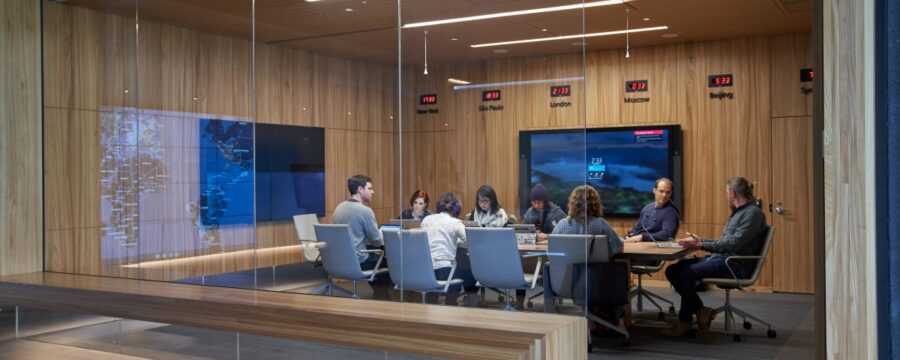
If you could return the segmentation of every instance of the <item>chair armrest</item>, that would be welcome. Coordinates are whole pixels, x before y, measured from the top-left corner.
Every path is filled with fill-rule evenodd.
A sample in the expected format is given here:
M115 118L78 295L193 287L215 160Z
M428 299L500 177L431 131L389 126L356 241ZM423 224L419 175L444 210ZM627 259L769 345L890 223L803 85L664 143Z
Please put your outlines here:
M443 291L446 294L448 290L452 279L454 274L457 267L457 264L455 260L449 260L452 261L451 269L445 282L445 285Z
M535 288L537 281L540 276L541 271L543 262L543 257L539 257L536 266L535 270L533 274L532 283L530 288L533 289Z
M376 253L380 255L373 269L372 274L368 280L370 282L374 281L375 277L378 273L378 270L384 258L384 253L382 250L376 249L366 249L368 250L364 250L364 252Z
M734 279L738 287L741 292L743 287L739 279L734 272L730 262L733 260L739 260L748 259L746 260L755 259L764 259L764 256L742 256L737 255L733 256L726 257L725 262L727 268Z

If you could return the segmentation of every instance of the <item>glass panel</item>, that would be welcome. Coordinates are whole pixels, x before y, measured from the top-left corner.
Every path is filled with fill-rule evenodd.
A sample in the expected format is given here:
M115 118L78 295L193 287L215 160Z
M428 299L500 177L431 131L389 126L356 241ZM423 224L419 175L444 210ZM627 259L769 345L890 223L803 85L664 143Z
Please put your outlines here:
M533 280L547 261L546 255L526 255L530 251L542 250L555 225L566 217L568 192L585 183L583 146L585 73L583 36L584 11L579 1L508 2L450 1L435 3L401 1L401 61L403 65L400 170L402 178L399 191L403 206L413 210L418 191L423 190L430 194L429 210L437 214L422 221L430 246L435 273L442 278L455 263L454 276L463 281L465 296L443 302L498 309L545 311L541 280ZM531 137L557 129L569 129L565 136L546 135L533 141ZM487 286L479 291L474 282ZM532 208L531 199L541 200ZM407 254L404 261L413 262Z
M252 1L235 1L211 8L189 7L177 9L151 1L138 2L138 96L137 117L133 123L138 171L136 185L139 229L137 233L138 262L129 265L140 270L142 279L174 281L233 287L255 288L254 181L254 114ZM186 17L207 19L202 23L180 20ZM221 34L227 28L229 36Z
M137 8L134 1L104 2L80 8L61 2L45 1L42 6L43 28L44 74L45 209L46 269L50 271L130 277L139 275L127 266L138 261L138 166L139 162L137 122L137 33L135 22Z

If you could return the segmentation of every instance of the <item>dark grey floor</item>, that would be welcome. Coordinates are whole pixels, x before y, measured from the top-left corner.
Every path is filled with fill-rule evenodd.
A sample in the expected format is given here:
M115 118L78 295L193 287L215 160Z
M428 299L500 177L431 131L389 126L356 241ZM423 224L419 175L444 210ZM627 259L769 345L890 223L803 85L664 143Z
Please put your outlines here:
M29 351L43 352L42 344L51 352L59 351L60 346L157 359L231 359L244 358L290 359L417 359L422 357L363 350L272 338L137 321L73 315L33 310L20 310L20 340L0 341L0 358L26 358ZM724 316L717 317L713 322L711 334L703 338L667 338L660 335L660 330L675 319L675 315L666 313L666 321L657 321L657 310L646 302L644 312L634 312L635 324L629 328L632 335L631 346L621 347L621 338L594 336L594 351L589 358L666 359L806 359L814 357L813 295L733 292L732 299L734 304L771 322L778 335L774 340L766 337L766 328L756 323L743 337L743 342L733 342L731 336L724 334ZM228 274L184 281L191 282L304 293L312 289L322 281L322 270L305 264L297 264L263 269L257 271ZM724 302L724 292L716 289L700 294L707 306L716 307ZM11 311L0 311L0 340L15 338L8 324ZM650 287L652 291L674 301L678 298L670 288ZM489 295L486 307L499 308L495 295ZM371 295L370 287L361 285L359 294L365 298ZM569 305L561 308L562 312L577 313L577 307ZM533 309L523 311L540 311L542 303L538 296ZM405 300L419 302L418 295ZM27 346L17 344L27 342Z

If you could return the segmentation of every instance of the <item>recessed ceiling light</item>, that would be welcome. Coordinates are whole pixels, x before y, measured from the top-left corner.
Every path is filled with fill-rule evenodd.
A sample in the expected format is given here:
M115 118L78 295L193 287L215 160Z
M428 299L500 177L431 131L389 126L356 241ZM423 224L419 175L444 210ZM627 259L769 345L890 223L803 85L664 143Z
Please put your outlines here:
M604 6L615 5L624 3L624 0L605 0L593 2L542 8L489 14L449 19L414 23L403 25L403 28L410 28L430 26L471 21L523 15L570 10L589 8Z
M351 8L345 8L345 11L348 12L353 12L353 9Z
M661 35L662 38L675 38L679 36L677 33L669 33Z
M660 26L656 27L652 27L627 30L620 30L595 33L560 36L546 37L511 41L492 43L474 44L469 46L474 48L498 46L518 44L540 42L560 40L575 39L594 37L618 35L622 34L651 31L664 30L669 28L666 26Z
M650 21L650 18L648 17L646 17L641 20L645 21Z
M455 37L451 38L451 41L458 41L459 39Z
M503 54L508 53L508 50L506 49L496 49L492 52L499 54Z
M549 30L546 28L542 28L541 30L542 32L546 32Z
M471 83L467 81L453 78L447 78L448 82L455 84L466 85Z
M317 2L321 0L319 0L304 0L307 2Z

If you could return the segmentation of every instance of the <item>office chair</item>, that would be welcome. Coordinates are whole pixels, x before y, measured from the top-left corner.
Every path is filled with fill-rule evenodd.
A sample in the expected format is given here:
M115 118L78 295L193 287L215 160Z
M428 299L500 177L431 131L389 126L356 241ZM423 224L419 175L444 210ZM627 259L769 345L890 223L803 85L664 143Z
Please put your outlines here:
M468 243L469 255L472 271L479 287L497 288L505 291L505 304L504 310L511 311L516 309L511 303L510 291L518 289L534 289L540 273L524 274L517 242L512 228L466 228L466 234ZM541 266L539 261L538 268Z
M650 275L660 271L664 262L662 261L651 261L653 262L638 263L631 265L631 273L636 274L638 278L638 282L636 287L631 290L631 298L637 298L637 308L638 312L643 312L643 298L646 297L652 304L658 308L658 319L661 320L665 319L665 314L662 307L654 299L654 298L670 305L668 309L669 313L675 313L674 303L667 299L646 289L642 285L642 277L645 275Z
M544 280L546 290L549 286L551 293L545 292L545 312L551 313L556 312L556 300L566 298L573 299L572 283L573 268L580 265L584 266L588 261L588 249L592 249L590 262L609 262L608 239L605 235L575 235L549 234L547 254L550 258ZM587 319L598 323L624 336L623 346L630 346L630 335L627 330L611 323L590 313L588 307L589 299L584 299L583 314ZM590 336L588 348L591 351ZM595 248L591 246L593 240Z
M388 254L388 264L390 276L397 290L419 292L422 297L422 303L426 303L426 294L435 292L446 295L451 288L461 288L462 280L453 278L457 265L455 259L441 259L453 263L447 280L437 280L434 271L427 234L423 231L411 231L385 230L383 235L385 240L385 249Z
M731 273L733 278L708 278L702 279L702 283L716 285L720 288L725 290L726 296L725 304L715 310L715 314L725 312L725 332L733 335L733 340L737 342L741 341L741 335L735 324L734 315L736 314L743 318L743 329L751 329L752 325L747 319L752 319L761 324L766 325L768 329L766 334L770 338L775 338L777 334L770 324L751 314L733 305L730 298L730 291L736 289L742 291L744 287L753 285L756 281L762 270L764 262L773 238L775 229L774 226L770 226L767 231L764 242L759 255L753 256L730 256L726 258L726 265ZM742 259L747 260L757 260L756 265L750 278L744 279L739 279L734 273L729 262Z
M376 275L389 270L379 267L385 255L381 250L365 250L369 252L379 254L380 256L373 270L362 270L356 251L353 245L348 226L344 224L314 224L316 237L320 242L324 242L325 246L319 249L324 268L328 274L328 282L325 290L329 296L333 296L333 289L349 294L354 298L359 298L357 291L357 281L364 281L373 282ZM333 284L334 279L350 280L354 286L352 292Z

